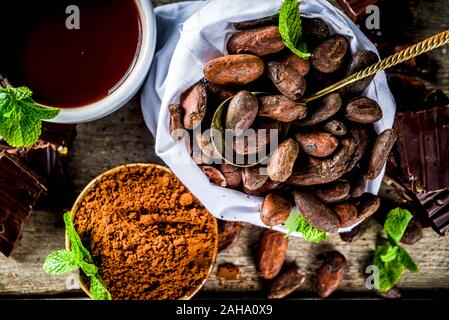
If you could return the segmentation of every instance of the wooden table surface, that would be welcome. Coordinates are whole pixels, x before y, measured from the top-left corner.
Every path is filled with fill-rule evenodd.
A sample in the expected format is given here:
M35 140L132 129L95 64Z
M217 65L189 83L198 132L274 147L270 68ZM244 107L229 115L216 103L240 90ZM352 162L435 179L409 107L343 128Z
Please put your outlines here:
M70 168L78 192L93 178L107 169L126 163L141 162L163 163L154 153L154 139L145 127L141 114L139 97L136 97L119 111L110 116L100 120L78 126L78 133L72 152ZM59 215L47 212L34 212L26 224L22 239L17 249L9 260L0 255L0 297L53 297L57 296L84 297L72 278L49 276L41 268L47 253L64 247L64 232ZM349 261L347 273L336 297L359 296L375 296L366 292L364 269L369 261L380 226L372 221L368 230L361 239L352 244L342 242L338 235L332 235L328 242L320 244L310 244L301 239L290 238L287 261L295 261L309 275L313 274L318 262L316 257L318 253L334 248L342 252ZM419 274L405 273L398 284L405 292L427 291L420 296L428 296L436 291L438 295L449 296L449 237L441 237L427 228L424 233L424 239L407 249L416 260L421 270ZM253 251L261 229L245 224L242 236L237 246L219 254L217 263L232 262L240 268L239 280L224 281L217 278L215 268L200 294L201 297L215 297L227 291L227 296L248 296L263 297L264 283L258 275L255 268ZM449 0L425 1L417 1L416 8L419 13L414 26L409 33L411 39L419 40L438 32L449 28ZM449 95L449 56L447 47L430 54L441 65L437 77L439 86ZM306 282L294 296L299 297L315 297L311 290L312 277L308 276ZM171 2L166 1L152 1L156 5Z

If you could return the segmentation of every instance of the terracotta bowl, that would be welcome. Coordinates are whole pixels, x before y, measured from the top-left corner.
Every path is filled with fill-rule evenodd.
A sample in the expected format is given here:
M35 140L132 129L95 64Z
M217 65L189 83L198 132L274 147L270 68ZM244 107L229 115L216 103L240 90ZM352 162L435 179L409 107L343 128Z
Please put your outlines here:
M138 163L136 164L130 164L119 166L115 168L109 170L101 174L94 179L85 187L76 200L71 210L71 216L73 221L76 215L76 214L80 208L83 200L87 193L95 187L102 181L104 177L114 175L119 172L125 168L136 167L152 167L158 170L165 171L170 173L174 175L171 170L163 166L155 164L150 164ZM217 220L213 219L214 228L215 232L215 241L213 251L213 256L205 278L197 288L187 295L180 298L179 300L189 300L197 293L198 293L205 283L211 272L213 268L216 258L218 251L218 227ZM91 298L93 298L88 289L89 285L84 281L80 271L75 273L75 278L78 283L83 291ZM70 250L70 244L66 233L65 236L65 246L67 250Z

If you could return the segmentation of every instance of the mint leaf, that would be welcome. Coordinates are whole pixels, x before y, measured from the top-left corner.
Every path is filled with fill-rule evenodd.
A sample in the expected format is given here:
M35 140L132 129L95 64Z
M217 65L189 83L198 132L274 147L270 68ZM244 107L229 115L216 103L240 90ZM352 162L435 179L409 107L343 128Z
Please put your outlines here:
M301 41L302 35L302 28L301 17L299 7L297 0L284 0L284 1L280 9L279 18L279 32L284 43L292 52L302 58L307 60L311 55L307 50L307 47L305 43Z
M402 264L405 268L407 268L410 272L414 273L418 273L419 272L419 268L415 262L414 261L412 257L408 254L406 250L401 247L397 247L399 248L398 253L398 259Z
M384 228L390 240L395 245L399 243L406 229L408 224L413 216L408 210L400 208L395 208L388 213L386 220L384 224Z
M384 262L389 262L397 258L398 256L398 248L397 246L393 247L390 246L386 252L380 256L380 259Z
M89 263L92 263L93 261L89 251L84 247L71 218L71 213L67 211L64 215L64 220L66 232L71 246L71 251L73 252Z
M90 289L92 296L95 300L112 300L112 296L111 295L104 284L100 276L97 274L98 275L91 278Z
M46 260L43 267L46 272L53 275L61 275L73 272L79 267L75 263L75 255L73 252L65 250L59 250L54 252L53 252L47 256Z
M373 263L379 268L379 291L385 292L391 289L397 282L404 271L404 267L397 257L385 263L382 259L383 256L387 256L389 251L391 253L391 246L378 245L375 251Z
M7 143L13 147L21 147L32 146L38 139L41 133L42 120L48 120L57 116L60 110L56 108L44 107L38 105L31 99L32 94L31 90L25 87L14 88L9 86L5 88L0 88L0 135Z
M313 243L317 243L327 240L327 234L324 232L309 224L303 217L300 212L295 209L297 211L292 213L287 220L284 225L288 232L286 236L287 237L294 232L300 232L306 241Z
M88 277L92 277L96 275L98 271L98 269L94 264L88 263L83 260L79 260L79 266Z

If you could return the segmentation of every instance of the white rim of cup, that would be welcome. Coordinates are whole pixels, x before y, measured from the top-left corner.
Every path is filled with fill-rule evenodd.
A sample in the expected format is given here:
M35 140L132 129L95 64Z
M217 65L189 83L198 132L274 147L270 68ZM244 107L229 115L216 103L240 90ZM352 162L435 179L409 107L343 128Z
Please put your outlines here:
M152 4L149 0L135 0L138 8L141 22L141 44L138 56L125 80L110 94L104 98L88 105L74 108L62 108L58 116L48 121L54 123L81 123L96 120L106 116L116 111L134 97L142 85L148 74L155 51L157 34L155 17Z

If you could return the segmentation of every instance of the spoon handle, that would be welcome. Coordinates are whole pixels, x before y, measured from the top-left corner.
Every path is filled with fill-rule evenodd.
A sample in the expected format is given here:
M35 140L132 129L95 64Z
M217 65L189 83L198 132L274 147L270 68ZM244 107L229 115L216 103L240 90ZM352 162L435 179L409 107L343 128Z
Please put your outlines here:
M449 43L449 30L446 30L423 41L411 46L376 63L371 66L348 77L330 86L319 91L303 100L305 103L312 101L344 87L350 84L376 74L379 71L384 70L417 56L435 49Z

